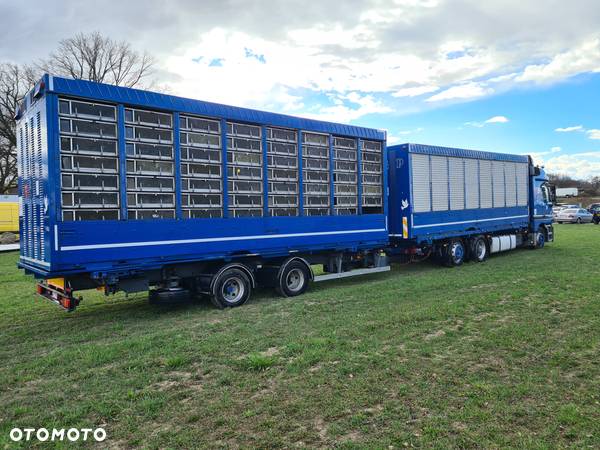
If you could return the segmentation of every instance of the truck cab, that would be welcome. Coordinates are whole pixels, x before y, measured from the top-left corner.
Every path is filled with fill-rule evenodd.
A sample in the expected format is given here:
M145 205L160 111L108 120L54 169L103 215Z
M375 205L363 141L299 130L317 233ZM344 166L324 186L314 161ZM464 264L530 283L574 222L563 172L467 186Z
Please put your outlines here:
M529 166L532 168L531 183L531 193L532 197L530 202L531 208L530 215L531 213L531 234L532 238L531 245L537 247L543 247L545 242L554 240L553 227L552 223L553 219L552 209L553 205L556 201L555 196L555 190L554 186L550 184L548 176L543 168L536 166Z

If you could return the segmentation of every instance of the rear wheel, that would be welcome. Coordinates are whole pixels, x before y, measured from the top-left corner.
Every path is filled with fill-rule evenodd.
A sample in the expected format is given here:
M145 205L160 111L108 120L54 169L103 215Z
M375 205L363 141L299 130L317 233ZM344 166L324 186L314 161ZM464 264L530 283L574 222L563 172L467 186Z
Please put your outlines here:
M446 249L445 261L445 265L451 267L455 266L459 266L463 264L465 257L465 247L461 239L455 239L450 242Z
M582 222L582 221L581 217L578 217L576 221L578 223L576 224L581 224Z
M217 275L217 279L213 283L211 301L216 307L220 308L241 306L249 299L252 288L252 284L246 273L239 269L235 268L230 268Z
M296 260L297 261L292 261L285 265L280 272L278 282L276 289L279 294L286 297L291 297L300 295L307 290L310 279L310 271L304 263Z
M488 248L487 243L484 237L480 236L471 241L471 257L474 261L478 262L482 262L486 260L488 256Z

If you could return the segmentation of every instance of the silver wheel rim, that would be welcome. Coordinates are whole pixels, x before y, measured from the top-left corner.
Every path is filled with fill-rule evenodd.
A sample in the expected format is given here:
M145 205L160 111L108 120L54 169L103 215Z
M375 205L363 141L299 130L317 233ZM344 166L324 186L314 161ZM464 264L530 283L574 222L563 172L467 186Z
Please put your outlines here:
M294 292L301 290L304 284L305 278L303 271L299 269L295 268L295 269L290 270L286 277L286 285L289 291Z
M480 240L477 242L476 249L477 258L482 261L485 256L486 252L486 247L485 243L481 240Z
M224 299L227 303L235 303L239 301L243 296L245 292L245 286L241 278L237 277L233 277L226 280L222 287L222 295Z

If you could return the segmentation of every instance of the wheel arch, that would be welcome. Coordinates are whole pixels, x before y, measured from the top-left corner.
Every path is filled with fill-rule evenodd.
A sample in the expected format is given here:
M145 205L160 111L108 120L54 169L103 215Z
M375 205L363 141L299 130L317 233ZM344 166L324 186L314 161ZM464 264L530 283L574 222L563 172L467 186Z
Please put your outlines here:
M277 273L277 280L279 281L284 270L290 263L294 261L298 261L305 265L309 273L309 281L314 281L314 274L311 266L306 259L298 256L294 256L287 259L281 264Z
M238 269L245 273L248 277L250 281L252 289L256 288L256 282L255 277L253 272L250 268L245 265L241 263L229 263L220 267L218 271L213 275L210 284L210 292L213 292L216 281L220 276L224 272L229 269L234 268Z

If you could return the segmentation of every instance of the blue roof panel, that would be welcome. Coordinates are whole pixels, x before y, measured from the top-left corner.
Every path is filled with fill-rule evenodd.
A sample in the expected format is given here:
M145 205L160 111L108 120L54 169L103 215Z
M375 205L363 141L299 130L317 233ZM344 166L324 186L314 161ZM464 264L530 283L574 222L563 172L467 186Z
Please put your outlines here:
M406 143L406 144L397 145L388 147L389 150L402 150L407 151L410 153L416 153L443 156L467 158L491 160L514 162L528 163L529 159L528 155L523 155L489 152L474 150L435 146L419 144Z
M57 94L117 103L122 103L130 106L141 107L199 115L238 121L319 132L377 140L386 140L386 132L381 130L303 118L281 114L225 105L135 89L92 82L84 80L77 80L58 77L52 77L49 91Z

